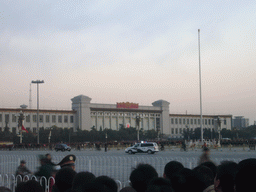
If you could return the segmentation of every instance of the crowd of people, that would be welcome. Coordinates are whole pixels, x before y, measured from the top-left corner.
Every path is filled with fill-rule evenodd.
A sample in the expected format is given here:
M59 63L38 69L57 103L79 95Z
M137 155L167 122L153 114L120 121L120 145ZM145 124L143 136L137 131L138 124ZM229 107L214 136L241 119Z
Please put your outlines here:
M55 180L55 182L50 183L49 190L51 192L118 192L119 189L122 192L185 192L189 191L204 192L237 192L254 191L255 189L254 182L256 178L255 174L256 170L256 158L251 158L243 160L238 163L231 161L223 161L220 165L216 165L209 157L209 149L206 147L203 148L203 153L199 159L198 166L192 169L185 168L180 161L169 161L165 166L162 175L159 175L156 170L152 165L143 163L139 164L131 171L129 179L130 181L130 185L120 189L114 179L104 175L96 177L92 172L76 172L75 167L76 155L69 155L63 158L58 164L54 164L51 160L50 154L41 157L41 166L35 174L37 176L44 176L48 179L52 176ZM15 192L44 192L45 190L44 185L40 185L36 180L30 180L25 182L19 182L15 188ZM19 167L17 169L16 175L24 176L27 173L31 173L31 171L26 168L26 162L22 160ZM9 192L9 188L1 187L0 192ZM53 169L57 165L61 166L59 170Z

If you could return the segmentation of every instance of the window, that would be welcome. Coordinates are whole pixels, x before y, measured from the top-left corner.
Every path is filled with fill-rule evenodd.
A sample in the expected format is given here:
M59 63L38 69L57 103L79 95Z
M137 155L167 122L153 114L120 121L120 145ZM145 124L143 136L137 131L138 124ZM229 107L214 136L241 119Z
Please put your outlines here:
M182 120L180 118L179 120L179 124L182 124Z
M209 118L208 123L210 126L211 124L211 120Z
M194 120L194 124L197 124L197 122L195 118Z
M33 115L33 122L37 122L37 115Z
M178 119L176 117L175 122L175 124L178 124Z
M2 122L2 114L0 114L0 122Z
M189 119L187 119L187 124L189 124Z
M172 134L174 134L174 128L172 128L171 131Z
M43 122L43 115L39 115L39 122Z
M214 125L214 119L212 119L212 125Z
M200 126L200 119L198 119L198 123Z
M16 122L16 115L14 114L12 114L12 122Z
M64 123L68 123L68 116L66 114L64 117Z
M73 116L70 116L70 123L73 123Z
M174 124L174 119L172 117L171 122L171 124Z
M184 120L186 119L183 119L183 123L184 125L186 121Z
M49 123L50 121L50 115L46 115L46 122Z
M207 125L207 119L205 119L205 125Z
M178 128L176 128L175 131L176 134L178 134Z
M58 117L58 123L62 123L62 116L60 114Z
M180 134L182 134L182 128L180 128L179 131Z
M9 114L5 114L5 122L8 123L9 123Z
M52 115L52 123L56 123L56 115Z
M193 119L191 119L191 124L193 124Z
M226 125L226 119L224 119L224 125Z
M30 115L27 115L26 118L26 122L30 122Z

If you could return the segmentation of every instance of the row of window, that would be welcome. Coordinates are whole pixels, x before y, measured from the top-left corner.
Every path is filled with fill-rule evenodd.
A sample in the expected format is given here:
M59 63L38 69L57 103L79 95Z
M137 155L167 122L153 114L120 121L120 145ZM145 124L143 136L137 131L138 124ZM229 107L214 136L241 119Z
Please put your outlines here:
M191 132L195 130L192 128L172 128L171 130L171 134L183 134L185 130L187 131L191 131Z
M30 128L31 127L26 127L26 130L31 131L34 133L37 133L37 128L36 127ZM12 133L16 133L17 130L18 132L18 128L14 127L12 127L11 131ZM65 127L64 129L70 129L73 133L73 130L74 132L73 127L69 128ZM4 129L4 128L0 127L0 132L5 130ZM49 129L49 127L45 128L48 129Z
M194 125L192 124L199 125L200 125L200 119L183 119L179 118L179 119L177 118L173 119L175 118L171 118L171 124L189 124ZM205 125L214 125L215 119L204 119L203 118L202 123ZM225 126L226 124L226 120L225 118L223 122L224 124Z
M56 122L60 123L64 122L65 123L69 123L67 122L73 123L74 121L74 117L72 116L64 115L39 115L39 122L44 123L42 122L50 123L51 120L51 123L56 123ZM37 122L37 115L26 115L25 118L25 122L29 123L30 122ZM11 116L12 122L17 122L19 117L17 114L12 114ZM5 114L4 122L10 122L10 116L9 114ZM0 114L0 122L2 122L3 121L2 114Z
M95 115L93 116L98 115L102 116L104 115L108 116L112 115L113 116L118 116L116 115L121 116L130 116L130 115L134 117L138 115L138 116L142 117L146 117L150 116L153 117L155 116L160 117L160 114L149 114L145 113L141 114L133 113L118 113L102 112L91 112L91 115Z

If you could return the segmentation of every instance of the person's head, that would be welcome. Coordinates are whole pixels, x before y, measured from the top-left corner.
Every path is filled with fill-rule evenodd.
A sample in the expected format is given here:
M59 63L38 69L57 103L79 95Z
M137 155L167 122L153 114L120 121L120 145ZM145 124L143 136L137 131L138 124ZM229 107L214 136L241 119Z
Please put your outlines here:
M96 178L94 174L90 172L80 172L76 174L73 181L72 185L72 189L76 191L84 191L85 188L88 183L92 183L95 179Z
M233 192L234 190L235 182L235 178L237 171L238 166L237 163L231 161L227 161L222 163L218 166L217 167L217 172L214 181L214 186L215 190L221 191L224 192Z
M45 155L46 159L51 160L52 159L50 154L48 153Z
M170 181L173 175L174 175L184 168L184 167L180 162L176 161L170 161L170 162L166 164L164 168L164 172L163 177L166 178L170 179Z
M59 191L59 192L63 192L68 189L72 188L72 183L74 178L76 174L76 173L72 168L68 167L63 167L65 168L61 168L56 174L55 179L55 184Z
M60 162L56 165L60 165L61 168L67 167L71 167L74 171L75 169L75 164L76 156L74 155L68 155L62 159L61 162Z
M117 184L114 179L111 178L107 176L101 176L97 177L94 181L96 184L103 185L105 190L103 191L113 192L117 192L118 188Z
M201 175L195 171L187 168L183 168L179 173L174 175L172 178L172 188L173 188L175 192L194 191L203 191L204 189L204 185L202 181Z
M6 187L2 186L1 188L0 186L0 192L12 192L11 189L10 189Z
M199 174L201 175L200 180L201 178L204 185L204 188L206 188L214 184L214 175L210 168L209 168L205 166L200 165L193 169L195 171Z
M201 166L205 166L211 169L212 173L213 173L214 177L215 178L217 170L217 166L212 162L210 161L208 161L200 164Z
M156 171L154 167L148 164L140 164L131 172L130 176L131 186L138 192L142 192L146 191L148 185L150 181L154 178L158 177L158 173Z
M250 158L248 159L242 160L242 161L238 163L238 171L235 178L235 188L236 192L253 191L252 189L256 190L255 189L255 185L254 183L256 180L255 171L256 173L256 159L254 158Z
M146 192L173 192L173 189L172 189L170 180L163 178L155 178L151 180L150 183L147 188Z
M25 166L26 165L26 161L25 160L21 160L20 163L21 166Z
M40 183L34 180L30 180L26 182L22 182L17 185L15 192L42 192L44 191L42 185L41 187Z

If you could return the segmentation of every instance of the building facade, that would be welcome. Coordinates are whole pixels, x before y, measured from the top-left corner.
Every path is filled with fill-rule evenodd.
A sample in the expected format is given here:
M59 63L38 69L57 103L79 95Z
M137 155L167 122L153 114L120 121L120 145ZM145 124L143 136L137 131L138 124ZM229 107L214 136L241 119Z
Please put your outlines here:
M200 115L186 114L170 114L170 124L169 122L170 127L168 135L169 135L173 138L178 138L182 137L184 131L186 130L193 131L197 128L200 128ZM214 130L217 131L220 129L224 129L231 130L232 124L232 115L203 115L202 120L202 128L204 129L208 129L212 131ZM220 124L218 126L218 119L220 120Z
M29 131L34 132L32 133L37 133L37 111L36 109L16 108L18 109L4 108L0 108L0 131L4 131L4 128L7 127L9 128L10 132L18 133L19 132L18 127L18 119L21 112L23 112L25 118L23 122L24 127ZM39 113L39 128L43 128L47 129L53 126L64 128L69 128L73 129L74 127L74 118L76 113L75 111L67 110L40 110Z
M93 126L96 130L104 130L105 128L109 129L118 130L122 127L136 127L136 117L140 119L139 124L139 128L143 128L144 131L154 129L160 133L170 137L178 138L182 137L184 129L189 129L193 130L196 128L200 127L200 115L169 114L169 105L170 103L164 100L160 100L153 102L151 106L142 106L136 103L122 102L114 104L105 104L91 103L91 97L80 95L71 99L72 103L72 110L39 110L39 128L49 128L53 126L72 129L76 131L79 129L84 130L88 130L90 131ZM0 130L4 130L5 127L9 127L11 131L18 133L17 123L19 114L22 110L25 116L24 122L24 126L26 129L36 133L37 121L37 109L27 109L23 107L18 109L0 108ZM217 129L216 116L204 115L203 118L203 124L204 128ZM232 115L220 115L218 116L221 120L221 128L231 129Z
M249 119L245 118L242 116L235 116L233 120L233 127L237 129L240 129L245 128L249 126Z

